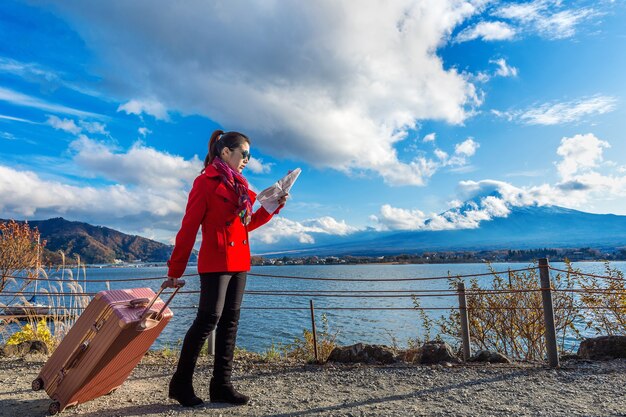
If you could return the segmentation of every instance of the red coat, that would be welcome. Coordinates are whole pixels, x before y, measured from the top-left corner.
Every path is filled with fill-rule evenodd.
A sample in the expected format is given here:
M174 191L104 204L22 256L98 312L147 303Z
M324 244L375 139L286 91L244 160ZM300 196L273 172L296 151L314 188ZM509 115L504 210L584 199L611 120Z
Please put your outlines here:
M217 171L213 166L209 165L204 172L196 178L189 194L186 210L181 227L176 237L175 246L168 263L168 276L178 278L183 274L196 239L198 229L202 225L202 241L198 258L198 273L215 272L229 272L248 271L250 267L250 254L248 233L268 222L279 210L271 215L262 207L253 213L251 221L247 226L243 225L239 217L235 214L238 198L235 192L222 182ZM252 191L248 192L253 205L257 195Z

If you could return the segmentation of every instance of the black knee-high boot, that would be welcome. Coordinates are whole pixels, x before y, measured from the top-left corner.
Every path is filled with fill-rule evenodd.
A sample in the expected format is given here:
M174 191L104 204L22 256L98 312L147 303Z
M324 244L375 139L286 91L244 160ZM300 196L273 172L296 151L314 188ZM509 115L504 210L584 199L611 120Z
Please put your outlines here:
M246 404L250 398L236 391L231 383L231 379L238 326L240 314L240 310L232 310L230 311L223 311L222 316L216 331L216 340L215 359L213 375L210 384L210 398L211 402L222 402L234 404Z
M183 406L190 407L198 405L203 403L202 399L196 396L193 388L192 379L197 360L203 345L208 336L216 327L216 325L219 320L219 316L214 314L204 314L200 312L186 334L183 343L177 369L172 378L169 385L169 397L176 400Z

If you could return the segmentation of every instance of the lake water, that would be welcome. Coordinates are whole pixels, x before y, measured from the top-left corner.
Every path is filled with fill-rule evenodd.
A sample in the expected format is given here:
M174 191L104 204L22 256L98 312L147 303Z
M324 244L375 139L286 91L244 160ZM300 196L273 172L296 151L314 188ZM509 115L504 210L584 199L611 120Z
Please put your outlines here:
M312 326L308 300L313 299L315 305L318 333L322 328L321 315L326 314L332 334L337 332L337 342L341 344L363 343L391 344L393 336L403 346L410 339L420 335L420 323L418 312L414 310L331 310L335 307L350 308L412 308L414 302L409 298L355 298L282 295L278 296L256 295L249 293L244 298L237 344L245 349L260 352L275 344L287 344ZM435 264L431 265L359 265L273 266L253 267L251 273L311 277L357 279L406 278L475 274L488 272L487 264ZM247 291L269 290L290 291L409 290L417 292L425 290L448 290L448 285L446 280L422 281L374 282L313 281L248 276ZM116 289L146 286L157 290L161 281L122 282L128 278L153 277L166 275L166 267L140 267L136 268L87 268L87 292L96 292L107 288L105 283L88 282L92 280L110 279L110 289ZM171 303L175 315L153 347L175 346L184 336L195 316L198 294L178 294ZM421 297L421 307L458 307L457 296L445 297ZM604 274L604 264L597 262L582 262L573 264L583 272ZM491 264L496 271L524 268L530 264L502 264ZM199 290L199 278L195 277L185 277L187 284L183 290ZM257 309L269 307L295 307L303 310L269 310ZM612 262L613 267L626 271L626 262ZM439 317L447 311L427 311L430 316ZM185 274L193 274L197 271L195 266L190 266ZM563 263L551 263L554 268L565 268ZM480 278L486 283L491 281L491 276Z

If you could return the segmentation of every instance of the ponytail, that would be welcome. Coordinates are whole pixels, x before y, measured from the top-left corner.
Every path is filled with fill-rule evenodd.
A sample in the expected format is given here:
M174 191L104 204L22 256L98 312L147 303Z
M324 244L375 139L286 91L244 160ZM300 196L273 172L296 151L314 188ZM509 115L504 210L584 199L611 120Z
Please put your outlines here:
M224 147L222 146L218 148L217 142L219 141L221 135L225 133L221 130L215 130L212 134L208 144L208 152L205 158L204 163L204 169L212 162L216 155L220 155L219 154Z
M211 136L208 145L208 152L204 161L204 168L202 172L212 163L215 158L219 156L225 147L234 148L239 146L245 142L250 144L250 139L244 134L237 132L225 132L221 130L215 130Z

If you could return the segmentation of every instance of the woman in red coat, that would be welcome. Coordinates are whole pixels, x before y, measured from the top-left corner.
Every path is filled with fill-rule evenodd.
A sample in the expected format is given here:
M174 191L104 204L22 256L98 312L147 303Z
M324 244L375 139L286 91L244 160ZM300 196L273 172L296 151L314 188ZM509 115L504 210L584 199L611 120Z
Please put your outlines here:
M241 133L216 130L209 141L209 152L204 161L205 168L193 183L180 230L177 235L173 252L168 262L168 277L175 282L184 272L200 226L202 227L202 241L198 258L198 270L201 282L200 298L197 316L185 336L177 368L169 384L169 397L176 400L184 406L196 406L204 402L194 394L192 383L193 373L199 353L208 335L216 329L214 370L209 389L210 401L244 404L250 399L235 390L231 383L233 359L241 305L247 274L250 268L249 232L268 222L285 203L287 196L282 197L280 208L270 214L262 207L255 212L251 211L257 195L248 188L248 183L241 173L250 159L250 139Z

